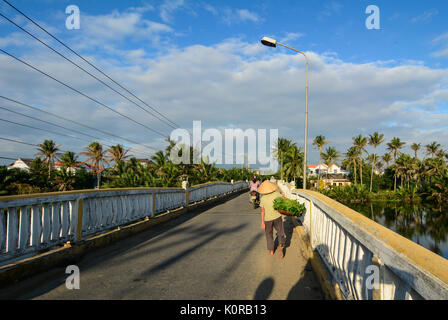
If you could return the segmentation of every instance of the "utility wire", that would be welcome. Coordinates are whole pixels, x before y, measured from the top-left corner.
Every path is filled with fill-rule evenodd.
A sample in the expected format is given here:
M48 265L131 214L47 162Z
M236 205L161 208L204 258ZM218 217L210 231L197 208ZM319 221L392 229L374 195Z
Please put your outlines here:
M76 89L65 83L59 80L39 69L35 67L21 59L6 51L0 48L0 52L1 52L22 63L36 71L46 76L64 86L79 94L100 105L106 108L115 113L120 115L137 124L165 138L168 137L167 136L135 120L130 117L125 115L101 102Z
M4 140L6 141L13 142L26 145L33 146L37 146L39 145L29 143L16 140L7 138L0 137L0 140Z
M153 148L144 144L122 137L116 135L112 133L107 132L100 129L91 127L82 123L66 118L50 112L41 109L24 103L1 95L0 94L0 98L4 99L8 101L13 102L20 105L43 113L48 114L59 119L70 122L89 129L95 131L97 131L103 134L117 138L122 140L125 141L145 147L150 150L155 150L153 151L157 150ZM110 138L109 141L111 141Z
M0 156L0 159L11 160L17 160L17 157L16 159L12 158L4 157Z
M62 126L57 124L30 116L24 114L4 107L0 106L0 109L2 109L10 112L16 114L38 121L52 125L59 128L79 134L87 136L92 138L96 140L103 140L99 138L82 132L68 128ZM143 152L131 147L136 152L144 154L144 152ZM92 142L90 140L82 139L83 140L88 142ZM112 146L104 143L105 146L110 147Z
M130 102L134 104L145 112L149 114L172 128L177 129L173 125L158 117L141 106L106 83L73 61L52 47L35 36L29 32L1 13L0 12L0 16L2 17L33 38L69 62L95 79L104 85Z
M23 16L43 31L55 40L73 53L92 67L110 80L128 93L154 111L165 119L172 123L177 127L181 127L175 123L151 106L139 98L129 90L119 83L113 79L104 72L83 57L70 47L60 40L55 36L28 16L10 3L9 1L2 0L12 8Z
M39 128L24 124L19 123L12 121L0 118L0 121L2 121L20 126L29 128L46 132L51 133L56 135L60 135L65 136L71 138L77 139L85 141L85 139L70 135L62 133L58 133L50 130L44 129Z

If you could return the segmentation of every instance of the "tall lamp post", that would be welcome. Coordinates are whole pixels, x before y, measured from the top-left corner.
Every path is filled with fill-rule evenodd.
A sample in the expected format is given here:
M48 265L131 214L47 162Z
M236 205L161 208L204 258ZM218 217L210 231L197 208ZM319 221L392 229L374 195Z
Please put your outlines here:
M262 44L271 47L275 47L278 45L285 47L301 54L305 57L306 61L306 94L305 117L305 124L304 147L304 152L303 175L303 189L306 189L307 173L307 146L308 112L308 92L309 88L308 71L309 66L308 59L305 53L296 49L290 47L283 44L279 43L275 40L267 37L263 37L261 41Z

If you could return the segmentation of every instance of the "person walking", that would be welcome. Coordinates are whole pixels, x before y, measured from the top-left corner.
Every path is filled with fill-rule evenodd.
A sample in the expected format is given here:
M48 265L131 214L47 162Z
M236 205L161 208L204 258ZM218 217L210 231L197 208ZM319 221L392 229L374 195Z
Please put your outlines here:
M275 227L279 244L279 255L281 259L285 256L283 251L286 240L284 229L283 220L281 215L278 211L273 208L273 203L275 199L282 196L278 190L277 184L273 183L269 181L264 181L257 190L262 195L260 203L261 211L261 229L265 231L266 238L267 244L267 248L272 256L274 253L274 245L273 230Z

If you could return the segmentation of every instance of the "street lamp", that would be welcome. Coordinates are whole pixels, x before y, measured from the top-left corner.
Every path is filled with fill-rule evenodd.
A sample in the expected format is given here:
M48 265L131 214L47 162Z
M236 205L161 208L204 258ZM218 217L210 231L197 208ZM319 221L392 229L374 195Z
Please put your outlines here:
M305 53L285 45L278 42L274 39L266 37L263 37L261 41L262 44L271 47L275 47L278 45L285 47L301 54L305 57L306 61L306 94L305 117L305 125L304 148L304 152L303 175L303 189L306 189L306 185L307 163L307 144L308 110L308 92L309 88L308 71L309 66L308 59Z

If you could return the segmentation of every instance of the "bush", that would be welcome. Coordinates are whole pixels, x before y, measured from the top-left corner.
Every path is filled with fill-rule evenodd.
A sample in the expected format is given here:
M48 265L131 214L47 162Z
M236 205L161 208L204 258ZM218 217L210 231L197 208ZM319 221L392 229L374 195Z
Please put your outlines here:
M304 204L301 204L294 200L285 199L280 197L279 197L275 199L274 200L273 206L275 210L281 209L289 212L294 216L299 216L306 212L306 208Z

